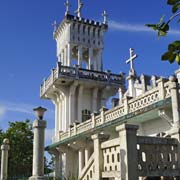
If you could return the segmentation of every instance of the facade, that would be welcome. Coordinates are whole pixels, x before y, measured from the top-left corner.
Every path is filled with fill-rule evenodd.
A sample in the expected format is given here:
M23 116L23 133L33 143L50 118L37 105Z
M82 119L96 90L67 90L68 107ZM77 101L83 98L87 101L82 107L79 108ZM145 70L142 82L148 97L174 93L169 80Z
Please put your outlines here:
M69 2L65 2L66 8L66 12L63 20L58 26L55 22L54 29L54 38L57 44L57 56L58 60L56 68L51 71L51 75L45 80L41 86L40 94L42 98L51 100L55 106L55 134L51 145L46 148L55 158L55 171L54 176L57 178L67 179L71 177L77 177L81 180L119 179L124 180L134 180L147 177L178 177L180 168L179 157L179 96L180 70L177 70L176 76L172 76L168 79L160 77L143 75L138 76L133 66L133 62L137 57L133 49L130 49L130 57L126 62L131 64L129 74L126 79L129 83L126 89L125 74L114 74L110 71L103 71L103 65L102 56L104 45L104 35L108 29L107 12L103 13L104 22L100 23L90 19L86 19L81 16L82 2L79 0L78 9L75 16L70 14L69 9ZM112 98L112 107L108 110L106 106L107 99L118 94L119 98Z

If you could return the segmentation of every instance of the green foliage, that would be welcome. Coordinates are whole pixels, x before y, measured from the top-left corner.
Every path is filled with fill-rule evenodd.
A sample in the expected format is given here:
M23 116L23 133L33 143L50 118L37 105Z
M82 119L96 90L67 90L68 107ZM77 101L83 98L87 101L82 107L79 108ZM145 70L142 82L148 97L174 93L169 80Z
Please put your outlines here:
M172 20L180 15L180 12L176 12L179 10L180 6L180 0L167 0L167 4L171 6L172 6L172 12L173 14L166 23L164 20L164 15L157 24L146 24L147 27L149 27L158 32L158 37L167 35L168 31L169 31L170 27L169 25ZM161 58L162 61L166 61L167 60L171 63L175 62L175 59L177 63L180 64L180 41L177 40L168 45L168 51L163 54ZM180 22L180 19L178 19L178 22Z

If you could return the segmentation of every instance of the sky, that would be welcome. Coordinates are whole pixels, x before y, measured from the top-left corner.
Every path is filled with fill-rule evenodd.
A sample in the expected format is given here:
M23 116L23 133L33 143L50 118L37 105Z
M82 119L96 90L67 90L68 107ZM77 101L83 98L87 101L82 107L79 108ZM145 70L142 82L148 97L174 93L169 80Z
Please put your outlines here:
M54 131L54 106L50 101L40 99L39 93L40 85L43 81L43 79L49 76L52 68L56 66L57 59L56 54L56 44L53 38L53 29L52 24L55 19L59 24L64 17L65 9L63 0L13 0L0 0L0 128L5 130L8 126L8 121L21 121L27 119L34 120L33 108L40 105L46 107L48 110L45 116L48 124L46 134L46 144L49 144ZM164 13L167 20L171 15L171 9L166 4L166 0L153 0L149 1L139 0L127 0L123 1L119 0L83 0L84 6L82 12L82 17L92 19L103 22L101 14L105 9L108 13L109 29L105 36L105 47L103 56L104 70L109 69L116 73L123 72L128 73L129 67L125 62L129 55L129 48L132 47L139 56L135 63L135 68L138 74L158 75L167 77L172 74L179 67L175 64L171 65L167 62L161 62L161 54L166 51L168 43L177 39L180 35L179 27L174 20L172 24L172 29L166 38L158 38L157 34L144 26L147 23L156 23ZM77 0L70 0L71 6L71 15L77 8Z

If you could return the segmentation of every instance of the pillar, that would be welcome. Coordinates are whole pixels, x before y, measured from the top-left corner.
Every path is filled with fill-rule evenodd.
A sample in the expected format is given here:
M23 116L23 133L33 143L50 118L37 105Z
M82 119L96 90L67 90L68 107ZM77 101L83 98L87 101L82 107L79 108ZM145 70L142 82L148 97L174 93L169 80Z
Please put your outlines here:
M173 76L172 75L169 79L171 83L170 84L171 99L172 103L172 108L173 118L173 122L175 126L179 126L180 117L179 110L179 99L178 86L177 79Z
M89 160L90 154L90 149L88 145L87 146L85 149L85 164L86 166Z
M116 126L116 131L120 132L119 133L120 152L121 166L121 179L126 180L138 180L138 174L137 170L138 164L137 144L137 138L136 133L137 135L138 126L134 125L133 125L124 124L117 127Z
M79 88L78 97L78 121L81 122L82 122L82 107L83 109L82 104L82 100L83 96L82 98L83 92L83 88L82 84Z
M83 53L83 49L82 46L78 46L78 63L79 67L82 67L82 63L83 57L82 58Z
M97 68L96 68L98 71L102 71L103 67L102 69L102 49L100 49L98 50L97 59Z
M81 148L78 153L79 163L79 176L80 176L85 164L85 159L84 156L85 158L84 154L84 150L85 149Z
M93 61L92 63L93 59L93 48L89 48L89 54L88 67L89 70L94 70L94 67L92 67L93 65Z
M95 134L91 136L92 139L94 143L94 168L95 172L94 177L96 177L97 180L100 180L101 179L101 175L103 166L103 156L101 148L100 140L100 136L102 135L99 134Z
M134 86L135 80L135 76L134 72L131 72L130 70L129 75L127 78L128 82L128 88L129 96L132 97L136 97L136 91Z
M98 97L98 88L94 88L93 91L92 104L92 112L97 111L97 107Z
M161 78L158 80L157 81L159 92L159 99L162 100L165 98L165 91L164 84L164 80L165 79Z
M141 80L142 89L142 93L145 93L146 91L146 85L145 76L142 74L140 78Z
M10 148L9 144L9 140L8 139L4 139L3 142L2 146L1 147L1 180L7 180L8 178L8 152Z
M42 179L40 180L47 179L44 176L44 141L45 135L46 121L42 120L36 120L33 122L34 134L33 152L33 168L32 177L28 178L31 180L37 180Z
M72 48L70 42L67 46L67 66L70 66L71 64L71 58Z

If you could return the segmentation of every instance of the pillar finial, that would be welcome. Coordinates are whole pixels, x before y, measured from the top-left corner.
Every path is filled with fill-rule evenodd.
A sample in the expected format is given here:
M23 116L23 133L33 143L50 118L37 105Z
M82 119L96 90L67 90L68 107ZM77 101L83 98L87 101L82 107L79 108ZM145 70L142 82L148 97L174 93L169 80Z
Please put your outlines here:
M54 28L54 33L57 29L57 23L55 19L53 23L52 24L52 25Z
M78 0L78 8L75 12L77 15L77 17L81 18L81 11L84 4L80 1L82 0Z
M70 13L69 8L70 10L71 4L70 5L69 0L66 0L66 2L64 4L66 8L66 10L65 15L66 15Z
M104 24L108 24L108 15L106 10L104 10L102 14L103 18L104 18L103 22Z

